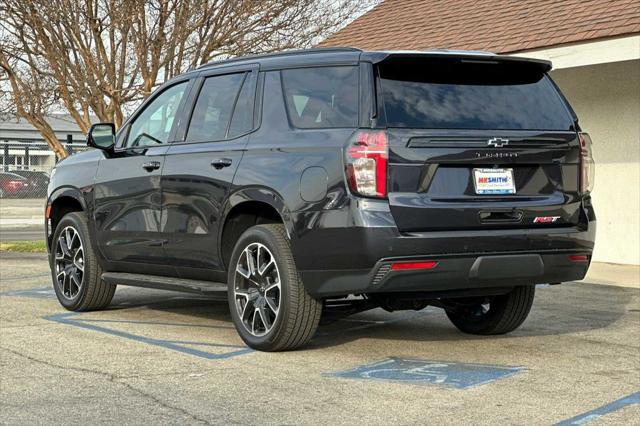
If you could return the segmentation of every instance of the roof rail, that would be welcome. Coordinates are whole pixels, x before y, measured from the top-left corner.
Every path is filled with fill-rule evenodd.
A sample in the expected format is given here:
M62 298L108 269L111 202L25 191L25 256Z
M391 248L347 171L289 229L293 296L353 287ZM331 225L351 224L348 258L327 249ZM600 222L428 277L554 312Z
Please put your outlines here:
M196 69L201 69L219 65L226 64L248 60L277 57L282 57L306 54L341 52L360 52L363 50L350 47L327 47L325 48L319 48L299 49L280 52L250 55L215 61L202 65Z

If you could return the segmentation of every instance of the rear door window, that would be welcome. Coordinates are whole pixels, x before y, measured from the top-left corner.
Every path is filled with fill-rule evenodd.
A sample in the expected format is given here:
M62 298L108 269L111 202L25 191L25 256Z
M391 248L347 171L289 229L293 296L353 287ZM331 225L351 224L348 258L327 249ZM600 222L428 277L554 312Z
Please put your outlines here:
M412 62L398 60L379 66L378 71L388 127L446 129L550 130L569 130L574 124L565 104L549 78L539 68L526 63L511 63L507 64L452 60L439 60Z
M246 73L238 73L209 77L205 79L201 89L191 117L186 140L190 142L217 141L225 139L238 94L245 77Z
M351 66L339 66L337 67L324 67L282 70L282 76L286 103L289 119L296 128L334 128L357 127L358 121L358 68Z
M253 125L255 93L257 73L253 72L247 74L237 99L227 137L230 139L244 134L252 130Z

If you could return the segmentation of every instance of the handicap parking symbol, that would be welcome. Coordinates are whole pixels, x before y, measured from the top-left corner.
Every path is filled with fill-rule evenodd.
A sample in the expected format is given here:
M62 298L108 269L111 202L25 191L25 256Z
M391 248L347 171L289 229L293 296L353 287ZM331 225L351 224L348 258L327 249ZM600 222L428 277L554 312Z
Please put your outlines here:
M333 376L346 378L414 383L425 385L440 385L463 389L493 382L514 375L526 369L521 367L466 363L399 358L390 358L385 360L330 374Z

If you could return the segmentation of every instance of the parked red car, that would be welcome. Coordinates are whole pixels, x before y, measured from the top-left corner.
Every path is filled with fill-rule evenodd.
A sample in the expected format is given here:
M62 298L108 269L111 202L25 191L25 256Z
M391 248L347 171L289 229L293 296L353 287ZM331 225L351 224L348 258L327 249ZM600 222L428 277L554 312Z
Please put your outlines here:
M0 172L0 198L13 197L17 197L22 196L27 193L29 188L29 184L27 179L14 173L4 172Z

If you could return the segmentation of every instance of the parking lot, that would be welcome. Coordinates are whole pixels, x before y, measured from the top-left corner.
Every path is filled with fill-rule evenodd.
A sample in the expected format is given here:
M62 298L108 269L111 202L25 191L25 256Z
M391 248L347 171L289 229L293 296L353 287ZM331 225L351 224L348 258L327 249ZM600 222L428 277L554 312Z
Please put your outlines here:
M451 325L439 309L390 313L377 309L322 327L306 349L287 353L259 353L245 347L232 326L226 304L184 294L120 287L108 311L73 314L62 309L52 292L45 255L1 252L0 257L0 381L1 391L0 422L4 424L83 424L99 422L125 423L254 424L419 424L553 424L565 421L569 424L638 424L640 411L640 303L637 268L601 270L606 279L539 287L532 313L521 329L507 336L481 338L463 335ZM613 285L594 284L606 281Z

